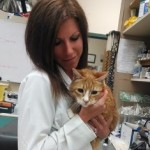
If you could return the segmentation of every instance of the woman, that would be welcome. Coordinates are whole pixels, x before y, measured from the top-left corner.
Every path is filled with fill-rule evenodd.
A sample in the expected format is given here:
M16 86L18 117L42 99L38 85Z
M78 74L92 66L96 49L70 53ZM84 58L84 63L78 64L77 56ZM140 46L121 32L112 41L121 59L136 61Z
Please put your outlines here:
M35 66L35 70L26 77L22 82L19 91L19 109L18 132L18 146L19 150L92 150L90 143L93 140L98 136L101 138L107 137L110 131L108 127L111 121L106 122L102 116L100 115L105 108L104 103L107 92L105 91L103 97L94 105L87 108L82 108L79 114L71 118L70 119L67 111L71 104L72 100L69 94L68 88L72 78L72 68L85 68L87 65L88 45L87 40L87 33L88 27L85 15L82 9L76 0L41 0L34 6L29 18L26 29L25 39L27 52Z

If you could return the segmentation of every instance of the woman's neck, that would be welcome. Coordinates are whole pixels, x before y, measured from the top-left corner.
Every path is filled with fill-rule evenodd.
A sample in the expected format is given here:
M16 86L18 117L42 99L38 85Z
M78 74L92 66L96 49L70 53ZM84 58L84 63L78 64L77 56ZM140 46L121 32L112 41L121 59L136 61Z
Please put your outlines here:
M66 74L66 76L67 74L72 81L73 78L73 73L72 69L70 70L65 70L65 69L61 67L61 68Z
M66 74L70 77L71 81L73 78L73 74L72 69L71 71L67 71Z

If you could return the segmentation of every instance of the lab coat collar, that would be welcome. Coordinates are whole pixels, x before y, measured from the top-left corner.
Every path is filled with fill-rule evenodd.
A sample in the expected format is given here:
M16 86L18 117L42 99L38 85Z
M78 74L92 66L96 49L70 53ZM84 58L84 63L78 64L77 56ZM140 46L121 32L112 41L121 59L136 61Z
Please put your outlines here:
M60 72L64 80L67 87L68 88L71 83L72 82L70 78L65 72L62 67L58 66Z

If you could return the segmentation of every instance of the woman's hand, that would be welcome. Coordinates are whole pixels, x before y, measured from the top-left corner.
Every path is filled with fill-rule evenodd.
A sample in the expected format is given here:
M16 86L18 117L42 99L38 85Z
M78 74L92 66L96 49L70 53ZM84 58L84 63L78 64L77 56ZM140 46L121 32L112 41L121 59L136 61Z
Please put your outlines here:
M92 119L88 122L91 127L97 136L98 137L101 139L103 139L107 137L108 137L109 133L110 135L110 131L109 127L111 123L113 118L110 118L110 119L106 121L102 115L101 114L96 117Z
M82 107L80 112L79 115L84 122L86 123L90 120L96 117L97 116L98 116L103 112L105 108L105 103L104 105L106 97L108 92L107 92L105 89L104 94L97 102L97 103L88 107Z

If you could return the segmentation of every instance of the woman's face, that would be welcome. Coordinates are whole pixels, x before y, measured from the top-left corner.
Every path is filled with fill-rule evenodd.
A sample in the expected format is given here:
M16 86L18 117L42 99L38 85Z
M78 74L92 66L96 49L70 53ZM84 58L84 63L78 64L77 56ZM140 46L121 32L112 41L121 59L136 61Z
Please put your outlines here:
M57 37L55 42L54 55L56 61L65 71L68 75L71 75L72 73L72 68L76 68L78 64L80 58L83 51L83 42L81 34L77 25L74 19L68 19L64 21L60 27L59 31L58 32Z

